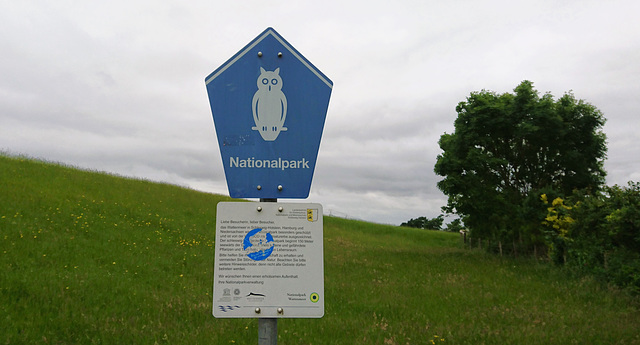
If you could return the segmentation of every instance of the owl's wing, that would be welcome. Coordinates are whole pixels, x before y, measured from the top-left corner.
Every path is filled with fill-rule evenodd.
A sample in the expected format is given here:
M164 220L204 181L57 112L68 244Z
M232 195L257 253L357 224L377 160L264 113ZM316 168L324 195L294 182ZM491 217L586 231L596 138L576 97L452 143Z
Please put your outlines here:
M283 92L281 96L282 111L281 118L281 122L283 125L286 119L287 111L287 101L286 97ZM283 127L283 129L286 129L286 127Z
M256 130L259 128L257 127L259 120L259 116L257 112L257 107L259 100L259 92L256 92L253 97L252 102L252 111L254 122L257 125L251 129Z

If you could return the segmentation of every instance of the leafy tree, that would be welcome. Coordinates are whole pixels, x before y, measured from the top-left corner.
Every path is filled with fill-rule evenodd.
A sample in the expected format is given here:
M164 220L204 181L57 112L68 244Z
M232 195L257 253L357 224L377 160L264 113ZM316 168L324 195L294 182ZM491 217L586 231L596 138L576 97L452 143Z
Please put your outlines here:
M606 138L601 129L606 120L598 109L582 100L577 100L572 93L567 93L556 101L549 93L540 97L530 81L523 81L510 93L499 94L488 91L474 92L456 107L458 116L454 124L455 132L441 135L439 145L443 152L437 158L434 170L439 175L445 177L437 185L448 197L448 203L442 210L460 215L465 224L472 232L472 237L498 240L502 242L515 242L527 244L543 243L540 225L546 214L545 210L540 201L540 195L544 193L555 196L568 195L575 189L588 189L596 191L603 185L606 173L603 168L603 161L606 155Z
M424 229L435 230L442 230L442 226L444 221L444 215L440 215L431 219L427 219L427 220L424 225Z
M459 231L464 229L464 225L462 224L462 220L458 218L450 222L447 226L445 230L449 232L459 232Z
M430 219L423 216L418 218L414 219L413 218L408 221L401 224L401 226L411 227L423 229L436 230L441 230L444 219L444 215L440 215L434 218Z
M413 219L413 218L406 222L404 222L399 226L406 227L410 227L423 229L426 221L426 217L419 217L415 219Z

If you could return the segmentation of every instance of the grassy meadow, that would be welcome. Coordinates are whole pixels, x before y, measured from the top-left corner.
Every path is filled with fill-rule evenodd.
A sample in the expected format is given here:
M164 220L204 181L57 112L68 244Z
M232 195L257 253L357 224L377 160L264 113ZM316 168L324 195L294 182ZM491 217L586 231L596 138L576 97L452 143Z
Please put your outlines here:
M24 158L0 156L0 344L257 344L257 319L216 319L211 315L216 203L231 199L174 186L80 170ZM277 326L280 344L640 344L640 300L621 291L610 289L586 278L574 278L546 263L528 259L503 258L464 248L457 234L396 227L330 217L324 217L325 315L322 319L280 319Z

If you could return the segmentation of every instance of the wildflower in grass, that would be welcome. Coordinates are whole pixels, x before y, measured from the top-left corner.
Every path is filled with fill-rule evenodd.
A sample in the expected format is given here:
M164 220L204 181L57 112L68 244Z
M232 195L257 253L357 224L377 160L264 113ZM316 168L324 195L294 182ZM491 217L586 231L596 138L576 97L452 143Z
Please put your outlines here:
M437 335L435 335L434 334L433 339L430 339L430 343L434 345L437 343L435 342L439 342L441 343L445 341L445 339Z

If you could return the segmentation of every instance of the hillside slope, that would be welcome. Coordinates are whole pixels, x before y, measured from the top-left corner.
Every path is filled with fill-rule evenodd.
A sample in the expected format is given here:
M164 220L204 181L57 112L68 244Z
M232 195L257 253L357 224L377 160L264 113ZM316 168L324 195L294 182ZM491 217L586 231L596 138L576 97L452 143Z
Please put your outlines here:
M164 184L123 178L20 158L0 156L0 344L242 344L257 343L257 319L213 319L211 312L215 211L217 202L232 199ZM282 319L278 323L281 344L525 344L614 343L639 344L640 315L638 301L615 291L604 290L590 280L572 280L548 265L525 260L502 259L459 247L457 234L410 229L325 217L325 316L321 319Z

